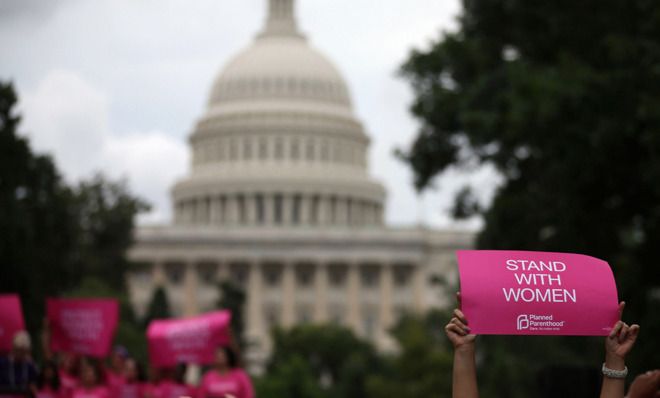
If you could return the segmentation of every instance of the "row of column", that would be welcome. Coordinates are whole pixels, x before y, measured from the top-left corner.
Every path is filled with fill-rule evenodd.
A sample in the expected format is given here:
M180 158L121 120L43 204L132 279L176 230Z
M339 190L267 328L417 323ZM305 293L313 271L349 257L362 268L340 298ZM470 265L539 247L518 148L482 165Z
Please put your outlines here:
M264 315L265 301L263 295L265 288L261 263L247 263L247 301L246 305L247 333L249 338L259 341L267 337L268 330L264 324ZM346 299L343 305L346 309L345 320L346 325L357 333L361 334L363 318L362 307L360 276L360 264L348 262L346 280ZM395 287L394 282L393 265L382 265L380 268L378 290L378 339L392 326L395 320L393 301ZM284 262L282 271L281 296L281 326L286 328L294 326L296 322L296 287L295 264ZM319 323L330 322L329 309L330 304L329 291L329 265L323 264L309 265L315 268L313 285L314 297L313 308L314 312L313 321ZM201 312L197 298L199 286L198 275L194 264L181 264L184 268L183 278L184 302L182 303L183 315L188 316ZM410 311L425 311L424 296L424 278L422 270L419 266L412 266L411 292L412 296ZM162 263L156 263L153 268L153 278L155 284L164 286L168 280ZM228 268L223 266L224 272L220 279L230 278Z
M299 194L270 193L266 194L258 194L250 193L207 196L192 199L178 200L175 206L175 223L181 225L334 225L355 226L382 225L382 204L348 197Z

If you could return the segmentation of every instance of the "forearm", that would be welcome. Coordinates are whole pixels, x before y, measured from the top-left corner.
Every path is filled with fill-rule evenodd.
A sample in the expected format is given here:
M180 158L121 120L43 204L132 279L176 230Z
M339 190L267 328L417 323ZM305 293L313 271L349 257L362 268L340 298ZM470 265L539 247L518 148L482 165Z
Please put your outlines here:
M625 379L617 379L603 376L600 398L624 398L624 389ZM625 367L624 359L617 357L608 355L606 357L605 366L610 369L617 370L623 370Z
M478 398L478 391L476 374L475 353L474 345L470 346L456 348L454 354L452 392L452 398Z

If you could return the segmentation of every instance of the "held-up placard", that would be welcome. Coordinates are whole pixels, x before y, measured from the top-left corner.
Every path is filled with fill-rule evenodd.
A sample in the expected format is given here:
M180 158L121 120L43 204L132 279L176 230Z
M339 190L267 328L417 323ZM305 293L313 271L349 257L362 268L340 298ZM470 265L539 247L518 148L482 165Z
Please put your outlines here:
M587 255L563 253L520 251L463 250L457 252L460 279L461 307L468 320L472 333L479 334L523 335L586 335L607 336L618 319L618 300L615 282L610 266L604 261Z
M213 363L215 358L215 352L219 345L225 345L230 343L230 334L229 329L231 317L231 312L226 310L207 313L203 315L189 318L154 320L149 325L147 334L150 362L153 366L162 367L174 366L180 363L199 364L204 365Z
M4 294L0 296L0 351L7 351L11 350L12 346L13 337L17 332L25 329L24 319L22 313L20 299L18 295L14 294Z
M47 303L47 316L51 331L51 349L55 352L68 352L99 357L107 356L111 347L118 321L118 302L113 299L60 299L48 298Z

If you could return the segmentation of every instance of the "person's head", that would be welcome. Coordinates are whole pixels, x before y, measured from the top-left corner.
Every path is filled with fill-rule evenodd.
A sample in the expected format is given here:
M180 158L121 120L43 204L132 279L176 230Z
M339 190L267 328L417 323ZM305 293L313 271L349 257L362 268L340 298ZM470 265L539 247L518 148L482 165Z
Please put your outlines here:
M234 368L238 366L236 354L229 346L221 345L216 349L215 358L215 364L216 368L223 369L229 369Z
M49 360L43 364L39 373L38 382L38 388L44 388L47 386L55 390L59 390L60 385L60 381L57 366L55 362Z
M60 356L60 367L68 374L77 377L79 376L80 356L76 354L68 352L63 352Z
M112 369L116 372L121 372L124 367L125 362L129 356L128 351L124 346L118 345L114 347L114 348L110 356L110 365Z
M12 354L13 358L17 361L26 361L30 359L31 351L31 340L29 334L25 330L17 332L13 337L12 344Z
M101 363L98 359L86 357L81 361L80 372L80 379L83 386L87 387L91 387L99 384L103 384L105 380L105 374Z
M124 362L123 374L126 381L130 383L134 382L143 381L145 380L144 373L143 369L140 363L136 359L128 357Z

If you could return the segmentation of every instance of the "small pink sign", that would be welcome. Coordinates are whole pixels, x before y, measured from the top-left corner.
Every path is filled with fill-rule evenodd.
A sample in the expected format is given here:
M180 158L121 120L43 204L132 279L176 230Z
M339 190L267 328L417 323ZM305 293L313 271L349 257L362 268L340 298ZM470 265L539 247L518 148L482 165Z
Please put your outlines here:
M5 294L0 296L0 351L9 351L12 347L13 336L17 332L25 329L25 325L19 296L15 294Z
M462 250L457 252L461 288L462 310L468 319L471 330L476 334L525 335L584 335L603 336L608 334L619 318L617 290L612 272L607 262L586 255L563 253L522 251Z
M175 366L179 363L210 364L214 362L215 352L219 345L230 343L230 334L229 329L231 318L231 311L223 310L208 313L200 316L177 319L154 320L149 325L147 332L149 354L151 364L161 367Z
M98 357L103 357L109 354L117 325L119 308L117 300L111 299L60 299L48 298L47 303L47 316L51 330L51 349L56 352L63 351Z

